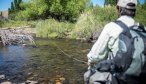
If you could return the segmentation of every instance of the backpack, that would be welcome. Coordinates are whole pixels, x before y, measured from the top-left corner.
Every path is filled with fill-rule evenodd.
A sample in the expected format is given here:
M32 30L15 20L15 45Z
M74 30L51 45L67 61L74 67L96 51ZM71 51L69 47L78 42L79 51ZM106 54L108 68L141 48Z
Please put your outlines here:
M103 72L108 72L121 74L134 76L138 76L142 73L146 71L144 66L146 65L146 59L145 61L146 57L145 58L146 54L146 29L145 31L144 26L139 25L135 25L129 28L129 27L122 22L120 21L115 21L115 23L121 27L122 29L123 27L123 32L120 34L118 40L119 38L119 46L122 47L121 50L118 51L116 55L113 59L105 60L104 60L100 62L95 66L97 66L97 70Z

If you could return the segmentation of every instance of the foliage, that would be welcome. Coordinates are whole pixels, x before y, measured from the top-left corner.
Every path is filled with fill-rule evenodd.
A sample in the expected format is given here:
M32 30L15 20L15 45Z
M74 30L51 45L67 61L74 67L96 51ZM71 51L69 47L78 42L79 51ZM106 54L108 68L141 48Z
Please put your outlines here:
M146 10L146 0L145 0L144 5L143 3L142 8Z
M75 25L75 29L72 31L71 36L73 38L83 38L88 39L96 32L101 32L105 24L111 21L115 21L118 17L116 13L117 13L116 8L115 6L105 6L104 8L100 7L95 7L92 9L86 11L82 14L81 15L78 20L76 24ZM135 18L137 22L139 22L145 25L146 25L146 10L143 8L146 8L146 7L142 8L144 7L140 5L137 8L137 13Z
M106 5L110 5L115 6L117 2L117 0L105 0L104 5L105 6ZM140 0L136 0L138 1L138 5L140 5Z
M4 22L0 20L0 27L2 27L3 23Z
M15 10L14 9L14 4L15 3L11 2L11 11Z
M137 0L138 5L140 5L140 0Z
M0 12L0 16L2 16L2 12Z
M72 38L82 38L89 39L93 34L93 33L97 32L101 32L103 28L104 25L108 22L115 20L117 18L115 8L113 7L107 7L103 8L99 7L94 7L96 8L87 11L82 14L81 15L77 22L75 26L75 28L72 32Z
M17 0L14 0L13 4L14 2L15 10L19 9L18 8L18 4Z
M146 6L146 5L141 5L137 7L137 13L135 18L136 20L137 21L146 26L146 8L145 10Z
M105 0L109 2L108 3L106 2L107 6L109 3L111 6L99 7L97 6L93 7L93 4L89 1L91 0L31 0L28 2L21 2L19 5L21 9L20 10L10 14L10 15L15 21L13 20L0 22L0 26L20 26L21 24L24 25L36 25L37 33L37 35L41 37L58 38L65 38L69 36L71 37L69 38L84 38L88 39L89 38L96 32L101 32L105 24L111 21L113 21L118 17L116 13L117 13L116 8L117 7L113 6L115 3L109 1L111 0ZM146 25L146 1L145 3L141 5L139 3L137 10L137 14L135 18L136 20L137 21L145 25ZM31 20L36 20L35 22L31 22ZM70 22L74 22L75 23L70 23Z
M22 0L13 0L15 1L11 2L11 6L10 11L13 12L11 13L16 12L21 9L20 6L20 5L22 2Z
M70 33L74 27L74 24L66 22L59 22L53 19L49 19L47 20L43 20L39 21L37 25L36 26L37 36L40 37L56 38L65 38L69 35L69 31Z
M20 3L20 6L21 10L19 10L19 12L10 14L11 18L13 14L14 14L14 17L11 19L18 20L32 20L36 18L37 12L38 11L36 8L37 11L35 11L31 10L31 7L35 7L30 5L32 4L28 3L22 3L24 2ZM26 9L26 7L27 7L27 8Z
M11 2L11 8L8 8L9 14L9 18L13 19L16 18L14 17L18 15L17 14L21 9L20 5L22 2L22 0L13 0L15 1Z
M18 4L20 4L22 1L23 0L18 0Z
M15 13L16 18L13 18L14 19L18 19L22 20L22 18L26 20L31 20L42 19L53 18L60 21L68 21L75 22L78 17L80 13L82 13L90 2L89 0L29 0L29 2L23 2L19 3L19 1L15 0L13 1L18 4L14 4L16 7L14 9L14 10L18 9L19 6L21 10L20 12L20 10L16 12ZM12 7L13 5L13 4L11 5ZM10 8L13 9L13 7ZM17 16L20 15L19 17Z
M104 6L107 5L116 5L116 1L118 0L105 0L104 5Z

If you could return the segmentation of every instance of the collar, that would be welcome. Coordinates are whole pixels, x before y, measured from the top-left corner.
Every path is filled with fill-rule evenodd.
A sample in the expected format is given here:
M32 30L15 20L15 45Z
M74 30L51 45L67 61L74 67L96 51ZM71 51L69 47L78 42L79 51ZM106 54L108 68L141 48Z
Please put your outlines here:
M128 27L133 26L135 23L135 21L132 17L125 15L121 16L116 20L119 20L126 24Z

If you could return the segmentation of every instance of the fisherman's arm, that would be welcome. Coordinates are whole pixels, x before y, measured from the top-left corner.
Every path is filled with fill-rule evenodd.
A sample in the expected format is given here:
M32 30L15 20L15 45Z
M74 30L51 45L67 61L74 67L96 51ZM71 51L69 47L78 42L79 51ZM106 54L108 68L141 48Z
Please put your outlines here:
M110 38L110 36L108 32L109 32L109 30L107 26L105 26L98 39L94 44L92 48L91 47L91 51L90 51L87 56L88 58L88 63L89 65L95 62L101 61L102 60L106 58L108 53L108 42Z
M118 50L118 43L117 39L122 30L122 29L117 27L120 27L116 25L116 24L112 22L108 24L104 27L104 28L100 36L99 37L99 38L93 46L91 50L88 54L87 56L88 58L88 64L90 65L92 63L98 63L98 62L103 60L107 58L108 58L108 54L110 50L113 54L115 57L115 55Z

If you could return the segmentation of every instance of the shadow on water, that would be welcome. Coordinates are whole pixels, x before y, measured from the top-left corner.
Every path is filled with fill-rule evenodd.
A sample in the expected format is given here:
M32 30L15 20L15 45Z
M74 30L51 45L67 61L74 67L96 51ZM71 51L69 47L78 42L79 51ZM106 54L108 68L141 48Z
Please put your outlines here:
M56 83L60 81L64 84L83 84L83 75L87 68L87 65L78 61L74 60L73 58L79 59L87 62L86 55L91 47L92 44L86 43L81 43L77 41L73 40L61 39L56 40L42 39L36 39L37 48L36 46L36 48L29 46L11 46L1 47L0 50L0 75L5 75L5 80L10 80L11 82L18 83L23 83L29 80L32 81L37 81L38 83L45 84L58 84ZM61 50L70 55L72 56L70 57L66 56L65 54L61 52Z

